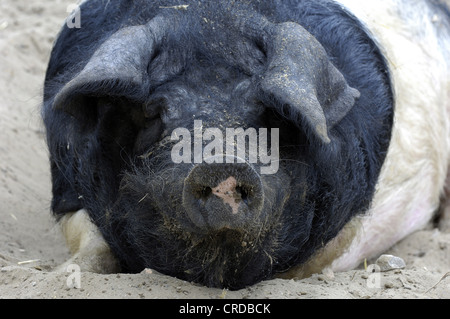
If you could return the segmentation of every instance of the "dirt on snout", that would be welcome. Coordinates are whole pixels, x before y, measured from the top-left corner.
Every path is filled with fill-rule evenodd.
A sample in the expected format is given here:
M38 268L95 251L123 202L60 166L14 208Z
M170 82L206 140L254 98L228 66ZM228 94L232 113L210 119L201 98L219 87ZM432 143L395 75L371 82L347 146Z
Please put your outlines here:
M17 0L1 0L0 5L0 221L0 298L211 298L340 298L351 299L374 298L450 298L450 218L445 219L440 225L431 225L426 229L413 234L386 253L403 258L406 264L406 268L382 272L368 272L363 268L341 273L318 274L304 280L270 280L239 291L211 289L156 273L150 270L135 275L125 274L101 275L90 273L77 272L76 265L65 273L54 273L51 269L67 260L69 255L63 239L50 214L51 189L48 156L39 108L42 96L42 88L45 71L53 41L68 14L68 7L76 1L51 0L41 1ZM368 266L374 262L369 260Z

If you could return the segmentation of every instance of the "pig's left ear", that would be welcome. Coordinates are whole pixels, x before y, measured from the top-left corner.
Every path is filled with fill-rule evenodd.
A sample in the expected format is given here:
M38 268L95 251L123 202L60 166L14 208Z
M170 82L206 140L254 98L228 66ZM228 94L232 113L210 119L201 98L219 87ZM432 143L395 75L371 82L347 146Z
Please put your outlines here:
M330 143L328 131L345 117L360 96L359 91L349 86L343 76L330 61L324 48L314 37L298 24L289 22L276 25L265 29L269 34L269 40L265 39L268 59L267 68L261 79L260 84L263 94L277 101L279 111L299 126L302 123L308 126L315 136L325 143Z
M157 16L145 25L132 26L121 29L115 33L98 48L89 61L79 73L61 89L55 97L53 105L55 109L59 109L75 116L80 115L82 119L84 114L89 114L90 110L86 108L85 97L109 97L113 98L124 97L137 100L146 93L147 68L153 56L158 49L168 25L162 17Z

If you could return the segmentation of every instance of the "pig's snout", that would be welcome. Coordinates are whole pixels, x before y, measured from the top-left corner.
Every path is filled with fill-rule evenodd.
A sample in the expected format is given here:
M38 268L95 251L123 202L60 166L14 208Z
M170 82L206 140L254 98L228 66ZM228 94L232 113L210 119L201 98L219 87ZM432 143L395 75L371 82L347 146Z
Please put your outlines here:
M194 167L189 174L184 183L183 198L183 205L190 220L202 231L218 230L226 228L237 230L247 228L253 224L257 223L257 220L260 215L264 202L264 197L262 183L260 177L252 167L248 163L226 164L219 164L215 163L211 164L202 163Z

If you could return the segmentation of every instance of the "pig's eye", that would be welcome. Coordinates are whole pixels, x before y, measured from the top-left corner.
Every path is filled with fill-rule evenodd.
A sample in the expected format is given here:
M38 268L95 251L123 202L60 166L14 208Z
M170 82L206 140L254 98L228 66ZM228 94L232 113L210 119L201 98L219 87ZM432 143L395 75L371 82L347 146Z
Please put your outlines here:
M262 62L265 63L267 59L267 48L265 43L261 41L256 41L255 44L260 53L260 55L262 58Z
M149 157L149 151L154 145L160 139L164 129L162 120L160 114L156 114L151 118L146 118L144 127L140 130L138 134L135 142L134 153L141 157L141 158L145 158Z
M123 98L100 97L102 98L90 98L91 106L95 106L96 112L94 112L93 121L94 124L90 124L92 133L95 130L101 134L102 141L110 145L118 145L124 150L133 150L134 153L140 155L146 153L149 149L161 136L163 129L163 123L159 112L161 103L160 101L155 101L143 104Z
M161 111L166 108L166 104L167 104L166 100L163 98L157 98L149 101L143 106L144 117L148 120L152 120L156 118L160 117Z

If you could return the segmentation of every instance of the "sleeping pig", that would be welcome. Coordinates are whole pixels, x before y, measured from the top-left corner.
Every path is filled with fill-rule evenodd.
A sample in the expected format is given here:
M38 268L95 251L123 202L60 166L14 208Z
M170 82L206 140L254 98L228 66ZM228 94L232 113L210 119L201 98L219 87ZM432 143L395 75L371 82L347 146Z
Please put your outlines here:
M239 289L273 277L304 277L327 268L337 271L353 269L365 258L375 257L404 237L427 224L438 210L446 183L449 156L450 32L449 11L442 1L383 0L213 1L87 0L78 9L79 24L65 24L54 45L46 74L42 113L47 133L53 189L52 210L63 231L74 257L63 266L76 262L84 271L137 273L147 268L210 287Z

